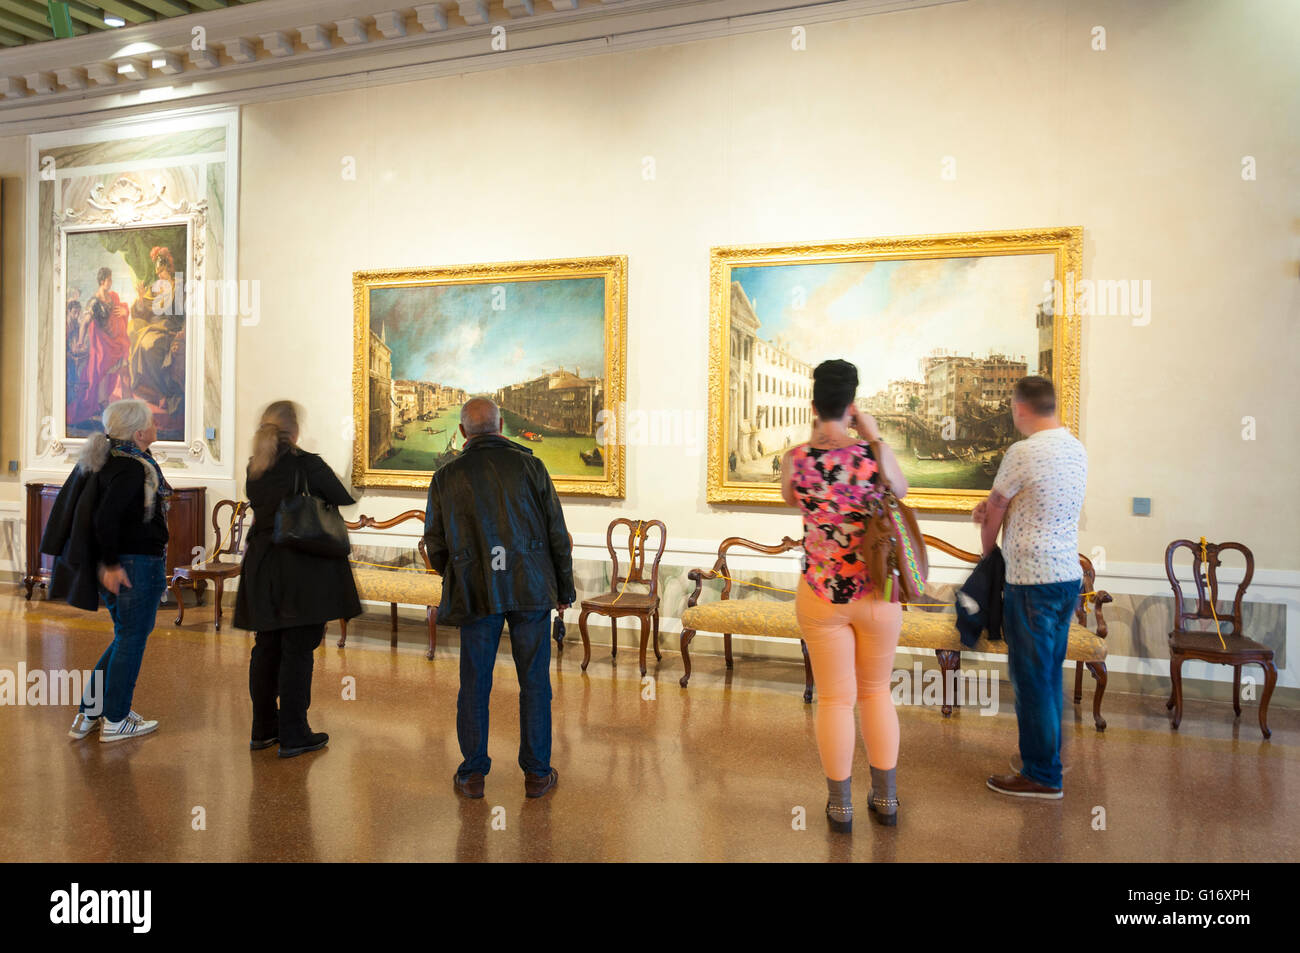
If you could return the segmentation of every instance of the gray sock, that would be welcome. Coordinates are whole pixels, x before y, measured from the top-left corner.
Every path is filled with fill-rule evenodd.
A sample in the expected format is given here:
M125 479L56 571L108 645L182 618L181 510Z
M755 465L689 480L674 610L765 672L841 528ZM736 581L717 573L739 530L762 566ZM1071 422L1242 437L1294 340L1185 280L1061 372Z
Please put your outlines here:
M838 781L827 778L828 798L828 806L833 813L851 815L852 811L851 786L851 777Z
M872 788L869 796L878 813L887 814L896 813L898 807L896 789L896 768L885 770L871 767Z

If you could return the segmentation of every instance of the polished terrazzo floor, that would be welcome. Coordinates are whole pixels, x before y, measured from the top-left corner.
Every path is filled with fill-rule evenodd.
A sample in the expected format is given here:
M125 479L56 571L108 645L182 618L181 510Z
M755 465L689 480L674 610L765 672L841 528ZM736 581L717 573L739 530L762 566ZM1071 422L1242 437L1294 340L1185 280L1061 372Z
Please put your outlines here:
M560 786L540 802L526 800L517 763L518 693L505 639L496 674L491 742L494 765L483 801L468 802L453 794L450 778L460 759L455 737L456 631L442 628L436 661L424 660L420 622L403 623L399 648L389 649L386 612L350 628L348 649L334 647L335 626L317 656L311 723L332 736L327 750L290 760L247 749L249 709L246 682L250 636L239 631L212 634L209 608L198 608L178 630L164 609L145 657L134 708L162 723L156 735L110 745L67 739L70 708L0 706L0 859L8 861L479 861L889 861L1016 860L1253 861L1294 859L1300 848L1300 712L1273 707L1273 739L1262 742L1251 703L1234 724L1230 704L1189 701L1180 731L1170 731L1162 698L1111 693L1106 700L1107 731L1095 732L1086 705L1066 711L1066 797L1059 802L1027 802L996 795L983 786L987 774L1004 772L1017 743L1008 686L1002 692L1004 714L983 718L971 709L945 719L933 708L901 708L900 825L890 830L871 824L864 807L869 775L861 748L855 770L856 831L849 836L828 833L824 818L825 790L813 741L812 708L801 701L802 668L788 662L739 659L729 681L720 658L699 655L689 691L677 687L682 665L670 635L650 699L627 641L615 665L598 645L587 674L580 672L581 644L570 643L553 669L554 755ZM108 620L37 599L27 603L8 586L0 599L0 668L91 668L109 639ZM343 699L344 677L355 677L355 700ZM806 830L793 829L798 808L807 810ZM1102 807L1106 830L1093 829Z

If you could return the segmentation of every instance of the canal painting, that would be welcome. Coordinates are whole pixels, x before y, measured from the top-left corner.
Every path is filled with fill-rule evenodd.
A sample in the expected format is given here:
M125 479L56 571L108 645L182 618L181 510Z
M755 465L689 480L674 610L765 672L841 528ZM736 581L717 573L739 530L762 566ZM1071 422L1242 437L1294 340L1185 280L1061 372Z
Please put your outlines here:
M554 480L580 492L609 481L608 450L598 440L608 398L606 349L608 291L604 274L524 280L437 281L364 287L366 327L364 447L369 485L428 486L429 475L461 453L466 440L459 430L459 411L467 399L477 396L490 397L502 410L504 436L531 450L545 465Z
M746 264L739 262L728 268L724 317L725 344L714 341L724 357L725 418L720 422L722 486L741 488L740 499L758 499L743 487L779 487L780 461L786 450L809 439L814 417L811 407L813 369L823 360L840 357L858 366L857 406L877 418L883 436L896 453L913 491L982 495L990 489L1006 448L1019 437L1012 424L1010 401L1015 383L1026 375L1053 376L1054 306L1052 294L1058 256L1049 253Z

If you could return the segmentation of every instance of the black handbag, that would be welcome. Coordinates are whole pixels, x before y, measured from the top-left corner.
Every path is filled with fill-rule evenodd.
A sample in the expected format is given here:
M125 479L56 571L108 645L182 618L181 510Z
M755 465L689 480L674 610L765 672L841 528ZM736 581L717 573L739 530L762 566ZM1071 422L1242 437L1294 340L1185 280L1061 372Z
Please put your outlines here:
M350 541L346 525L337 507L313 495L300 465L295 473L294 491L282 501L276 510L273 533L273 544L318 556L342 558L350 555Z

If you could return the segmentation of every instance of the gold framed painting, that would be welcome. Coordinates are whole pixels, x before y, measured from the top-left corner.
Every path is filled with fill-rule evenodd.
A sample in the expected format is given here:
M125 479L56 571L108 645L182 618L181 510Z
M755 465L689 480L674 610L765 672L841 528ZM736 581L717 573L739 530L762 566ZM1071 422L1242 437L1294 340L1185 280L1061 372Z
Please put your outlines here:
M489 396L502 409L504 435L528 448L544 462L560 494L618 498L625 496L625 449L622 442L604 442L605 429L616 433L626 388L626 255L354 273L354 408L355 436L353 484L357 486L427 489L433 472L461 452L464 440L458 429L460 407L470 396Z
M881 238L833 242L715 247L711 251L711 320L708 502L780 504L779 463L786 449L810 439L812 371L823 360L842 357L859 370L858 406L875 415L911 486L907 503L925 511L968 511L987 496L1004 451L1018 436L1011 422L1010 391L1018 378L1039 373L1055 382L1061 421L1078 434L1080 381L1080 328L1077 308L1063 305L1081 279L1082 227Z

